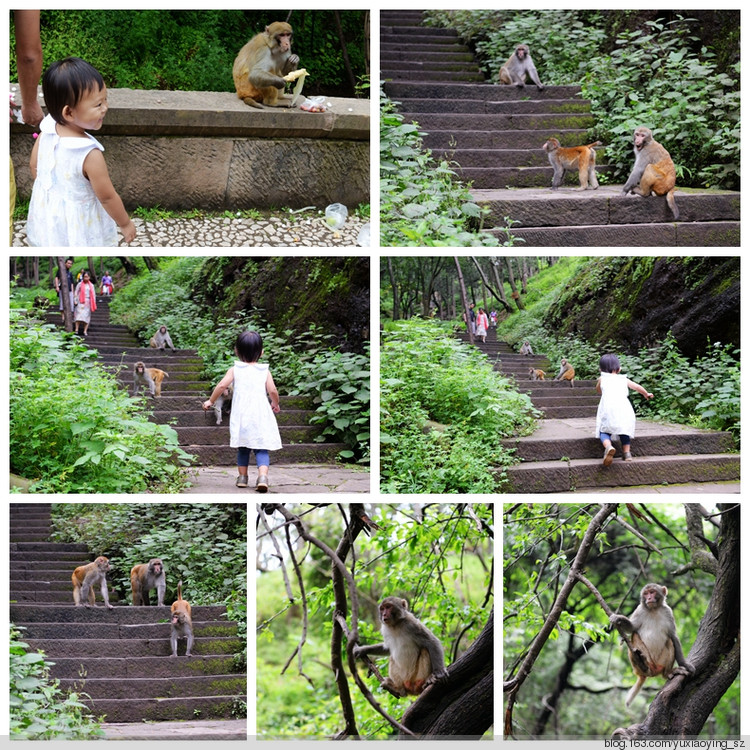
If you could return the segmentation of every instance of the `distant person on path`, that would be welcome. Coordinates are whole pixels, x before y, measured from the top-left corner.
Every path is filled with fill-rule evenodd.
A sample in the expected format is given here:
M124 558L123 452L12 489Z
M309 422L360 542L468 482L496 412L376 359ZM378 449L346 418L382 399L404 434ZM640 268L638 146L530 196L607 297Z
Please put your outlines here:
M102 296L111 296L113 293L113 281L107 270L105 270L101 282L101 292Z
M476 335L476 318L475 303L472 302L469 306L469 314L471 331L472 335Z
M490 316L490 325L493 329L497 327L497 311L493 309L490 313L489 318Z
M72 257L68 257L65 262L70 300L70 307L71 311L74 310L74 285L73 274L71 270L74 260ZM59 298L59 308L62 316L64 317L64 313L62 293L62 282L60 276L60 272L58 267L53 284Z
M257 492L266 493L268 489L269 451L282 449L280 434L274 415L280 411L279 396L268 366L258 362L263 353L262 338L256 331L245 331L238 336L235 346L235 353L238 358L215 388L210 398L203 403L203 410L209 410L231 384L234 388L230 424L230 446L237 448L238 477L236 481L236 487L244 488L248 487L248 471L250 452L254 450L258 472L255 488Z
M476 319L476 335L482 339L482 343L486 343L486 337L489 324L488 318L483 308L480 307Z
M81 247L118 246L117 228L119 226L127 244L135 238L136 230L110 180L101 144L85 131L100 129L108 108L106 87L100 73L87 62L73 57L52 63L42 80L43 93L49 113L40 124L41 133L32 150L30 165L34 182L27 223L27 235L30 246Z
M75 329L75 333L79 333L79 324L84 323L83 336L86 337L91 318L91 313L97 309L95 288L90 278L90 272L87 270L83 272L81 281L76 286L74 295L75 311L74 321Z
M608 466L612 463L615 451L612 441L613 435L619 435L624 461L631 460L630 444L635 432L636 417L628 396L628 389L634 389L647 399L653 398L653 394L648 392L641 386L620 373L621 368L619 358L612 354L605 354L600 359L600 377L597 382L597 391L601 397L597 412L596 423L596 435L602 443L604 448L603 466Z

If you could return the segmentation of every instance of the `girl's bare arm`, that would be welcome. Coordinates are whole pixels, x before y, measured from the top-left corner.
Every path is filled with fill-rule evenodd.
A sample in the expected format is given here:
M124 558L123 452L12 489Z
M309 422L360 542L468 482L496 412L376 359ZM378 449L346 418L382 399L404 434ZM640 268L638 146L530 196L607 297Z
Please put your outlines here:
M121 230L126 242L130 243L135 237L136 232L135 227L127 212L121 199L111 182L102 152L97 149L92 149L84 160L83 172L89 181L99 201Z
M654 394L649 392L639 384L629 380L627 380L628 387L636 391L646 398L646 399L650 399L654 397Z
M202 408L205 410L212 408L214 404L221 394L225 391L228 386L232 384L234 379L233 372L233 367L230 367L225 375L215 388L209 399L202 403Z
M266 382L266 390L271 400L272 410L276 413L280 412L279 395L271 374L269 369Z

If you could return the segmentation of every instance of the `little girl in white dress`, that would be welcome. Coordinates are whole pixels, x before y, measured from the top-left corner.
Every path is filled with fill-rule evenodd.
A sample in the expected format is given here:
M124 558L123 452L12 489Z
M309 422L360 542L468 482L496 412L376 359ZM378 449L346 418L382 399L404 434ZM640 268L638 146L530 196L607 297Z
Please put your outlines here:
M621 443L623 460L627 461L632 458L630 450L631 439L634 435L636 419L633 408L628 398L628 389L634 389L647 399L653 398L653 394L648 392L641 386L620 373L621 368L618 356L608 353L600 358L600 377L597 383L597 392L602 396L597 409L596 428L596 435L602 443L604 448L603 466L609 466L612 462L616 451L612 443L612 437L618 435Z
M117 225L128 243L134 239L136 230L109 178L101 144L85 131L100 129L107 110L107 89L99 72L88 63L78 58L67 58L50 65L43 78L42 85L45 102L49 113L40 124L41 133L32 150L30 165L34 181L27 224L27 236L30 246L80 247L114 246L118 244Z
M241 488L248 487L248 471L250 450L255 453L258 475L255 488L257 492L268 492L269 451L282 448L280 435L274 414L280 412L279 395L267 364L258 363L263 351L261 335L253 331L245 331L238 336L235 346L235 352L239 359L227 372L214 390L210 398L202 404L204 410L211 409L218 398L232 383L234 389L230 419L230 446L237 448L238 477L235 485Z

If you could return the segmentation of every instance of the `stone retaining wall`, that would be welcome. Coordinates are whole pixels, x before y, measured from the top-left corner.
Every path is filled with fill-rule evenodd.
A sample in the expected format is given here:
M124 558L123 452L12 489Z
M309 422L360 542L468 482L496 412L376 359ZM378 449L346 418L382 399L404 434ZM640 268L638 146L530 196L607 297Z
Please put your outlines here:
M338 201L350 207L370 201L370 100L331 98L332 109L325 113L310 113L299 110L261 110L250 108L229 92L140 91L128 89L109 89L109 110L102 129L93 135L102 143L111 179L129 211L138 206L214 210L249 208L323 206ZM20 197L30 197L32 182L28 164L33 141L30 128L16 124L11 125L10 145Z

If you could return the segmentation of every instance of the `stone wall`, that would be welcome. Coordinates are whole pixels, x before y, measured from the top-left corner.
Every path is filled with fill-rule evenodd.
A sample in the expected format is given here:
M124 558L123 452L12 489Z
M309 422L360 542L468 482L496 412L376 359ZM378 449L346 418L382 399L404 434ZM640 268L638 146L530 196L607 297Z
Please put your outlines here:
M259 110L247 106L233 94L220 92L141 91L126 89L109 89L109 110L102 129L93 134L103 145L110 176L127 209L158 206L169 209L198 209L215 210L250 208L324 206L335 201L351 206L370 201L370 100L331 98L331 109L325 113L310 113L299 110ZM28 162L33 142L31 128L15 124L11 125L10 146L15 168L19 197L29 197L32 183Z

